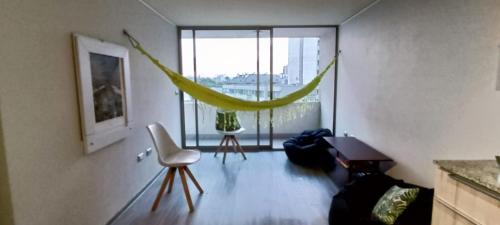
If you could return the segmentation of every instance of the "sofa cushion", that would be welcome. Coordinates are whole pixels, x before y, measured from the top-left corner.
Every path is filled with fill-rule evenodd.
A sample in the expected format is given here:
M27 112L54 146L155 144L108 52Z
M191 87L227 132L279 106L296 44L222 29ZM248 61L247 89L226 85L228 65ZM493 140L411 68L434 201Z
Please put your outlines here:
M392 178L381 173L376 173L378 174L374 174L363 176L344 186L344 188L339 194L343 196L346 200L349 207L356 210L358 214L366 217L370 217L372 210L377 202L384 193L391 187L402 183L403 181Z
M397 219L417 197L419 190L418 188L402 188L395 185L388 189L384 194L378 201L373 209L372 214L372 219L382 222L387 225L393 225Z
M368 225L382 224L379 222L371 219L371 213L375 205L381 196L392 186L397 185L403 188L411 188L418 187L420 192L416 199L398 218L394 224L397 225L431 225L433 190L406 183L401 180L395 179L381 173L377 173L360 177L348 184L337 194L333 198L329 216L329 225Z
M398 225L425 225L431 224L432 216L432 211L434 191L435 190L422 187L418 187L420 190L418 195L415 201L411 204L408 207L403 213L403 214L398 217L395 224Z

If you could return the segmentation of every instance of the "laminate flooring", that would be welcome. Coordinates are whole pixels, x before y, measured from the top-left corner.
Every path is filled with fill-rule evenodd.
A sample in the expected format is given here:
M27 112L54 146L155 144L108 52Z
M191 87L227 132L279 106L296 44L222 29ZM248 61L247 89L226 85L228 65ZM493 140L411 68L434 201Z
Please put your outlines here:
M229 152L224 166L222 162L222 154L218 154L217 158L213 158L213 153L202 153L202 159L196 164L190 166L191 170L204 190L205 194L200 194L192 182L188 179L189 186L195 210L190 213L185 199L179 174L176 174L172 193L165 193L156 212L149 211L162 182L165 172L149 187L139 199L111 224L116 225L260 225L328 225L328 213L332 197L338 189L328 176L322 171L302 168L289 162L284 152L280 151L270 151L268 152L252 152L246 153L248 160L243 160L240 154Z

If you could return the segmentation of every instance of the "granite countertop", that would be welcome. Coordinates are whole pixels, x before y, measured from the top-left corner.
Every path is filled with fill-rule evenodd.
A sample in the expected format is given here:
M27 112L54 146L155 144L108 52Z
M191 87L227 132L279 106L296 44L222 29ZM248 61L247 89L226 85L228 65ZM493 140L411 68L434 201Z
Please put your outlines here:
M452 174L454 174L464 178L478 185L488 189L493 192L496 192L496 194L500 195L500 168L495 160L435 160L434 163L441 167L444 170Z

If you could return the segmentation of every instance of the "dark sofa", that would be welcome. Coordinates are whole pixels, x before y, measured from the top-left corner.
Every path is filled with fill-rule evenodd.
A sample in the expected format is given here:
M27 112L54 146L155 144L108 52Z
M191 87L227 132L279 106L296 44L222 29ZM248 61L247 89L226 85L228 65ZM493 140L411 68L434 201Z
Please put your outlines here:
M395 222L396 225L430 225L431 223L433 196L433 189L429 189L406 183L402 180L397 180L381 173L361 176L348 184L337 194L333 198L329 215L329 225L382 225L382 223L376 222L371 220L371 213L375 205L381 196L393 185L397 185L403 188L418 187L420 191L416 200L410 204L400 217Z
M333 156L327 151L329 146L321 137L328 136L332 136L332 132L328 129L318 129L316 130L307 130L303 132L298 136L289 139L283 143L284 149L286 154L291 162L302 166L311 167L322 167L326 169L333 169L334 164L335 165Z

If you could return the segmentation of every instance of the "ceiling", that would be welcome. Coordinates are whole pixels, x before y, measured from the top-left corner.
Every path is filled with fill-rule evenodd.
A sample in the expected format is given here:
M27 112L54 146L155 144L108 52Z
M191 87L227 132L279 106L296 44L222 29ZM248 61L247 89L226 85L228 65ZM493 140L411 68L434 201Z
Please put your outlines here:
M336 25L358 12L376 0L143 0L164 16L176 24L182 26L219 26L274 25Z

